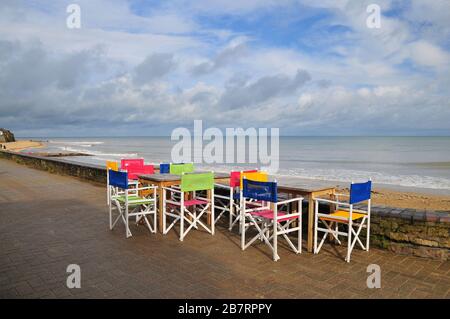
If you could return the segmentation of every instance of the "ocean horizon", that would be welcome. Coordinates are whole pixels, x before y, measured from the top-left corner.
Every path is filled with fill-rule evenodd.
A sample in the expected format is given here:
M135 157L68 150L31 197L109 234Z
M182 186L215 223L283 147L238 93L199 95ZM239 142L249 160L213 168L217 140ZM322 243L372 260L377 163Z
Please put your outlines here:
M277 175L295 178L334 181L345 183L370 179L377 184L395 187L410 187L428 190L450 190L450 137L445 136L285 136L279 136L279 168ZM141 157L150 163L171 162L171 148L179 141L172 141L169 136L101 137L22 137L21 139L31 138L46 141L45 152L78 152L88 154L92 156L70 157L71 160L94 164L102 164L107 160L118 160L125 157ZM261 163L215 164L200 163L196 165L201 169L213 169L219 171L227 171L261 167ZM209 142L203 140L203 147ZM44 151L41 149L28 151Z

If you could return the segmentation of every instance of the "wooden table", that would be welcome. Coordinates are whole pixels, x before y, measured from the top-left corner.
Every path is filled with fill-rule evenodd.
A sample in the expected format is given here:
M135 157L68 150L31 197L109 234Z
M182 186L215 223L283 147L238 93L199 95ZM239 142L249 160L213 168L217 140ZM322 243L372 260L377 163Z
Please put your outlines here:
M326 195L334 196L336 191L336 186L331 183L327 182L315 181L308 181L300 180L302 181L294 180L281 180L278 184L278 192L283 193L289 194L293 196L299 196L303 197L308 200L308 229L307 248L308 252L313 252L314 220L314 198ZM333 207L330 207L330 210L333 210Z
M163 210L163 187L168 187L181 184L181 175L169 174L164 174L157 173L153 174L148 174L138 175L139 181L144 184L152 184L159 187L157 190L159 199L158 202L158 211L159 229L162 233L163 223L163 218L162 214ZM229 174L223 173L214 173L215 182L220 183L229 183Z

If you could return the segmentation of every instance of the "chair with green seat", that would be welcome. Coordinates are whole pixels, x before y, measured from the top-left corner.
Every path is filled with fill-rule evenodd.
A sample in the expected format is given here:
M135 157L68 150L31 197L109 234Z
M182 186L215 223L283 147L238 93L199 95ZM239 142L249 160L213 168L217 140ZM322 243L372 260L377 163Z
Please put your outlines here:
M180 242L193 227L197 229L200 226L214 236L214 173L183 173L181 177L181 183L180 188L168 187L163 187L163 234L167 234L178 222L180 226L179 235ZM167 225L167 218L173 219L171 223ZM178 195L179 200L176 200L174 194Z
M136 224L142 223L148 228L151 233L156 233L157 228L156 217L156 186L136 187L130 188L129 185L128 174L124 172L110 170L108 177L109 196L110 200L109 206L110 228L112 230L120 219L124 222L126 230L126 238L132 236L129 225L129 217L136 217ZM113 209L117 210L118 214L113 222ZM152 216L152 223L149 221L148 216ZM116 190L120 190L119 194ZM140 195L145 193L147 195Z

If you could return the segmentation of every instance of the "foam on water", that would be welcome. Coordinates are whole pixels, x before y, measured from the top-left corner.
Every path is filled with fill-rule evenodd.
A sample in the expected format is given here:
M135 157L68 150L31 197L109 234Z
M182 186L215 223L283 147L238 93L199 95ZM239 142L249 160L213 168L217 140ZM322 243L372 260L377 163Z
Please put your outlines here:
M450 137L410 137L406 138L398 137L280 137L280 143L279 170L277 175L285 177L320 180L328 180L346 183L366 180L370 178L376 183L391 185L432 189L450 190ZM176 142L171 141L169 137L121 137L119 138L71 138L51 139L48 145L49 151L56 150L85 153L93 156L75 158L74 160L100 164L108 159L117 160L124 157L142 157L149 163L171 162L171 149ZM242 170L264 166L256 164L218 164L208 165L196 165L202 169L221 171Z

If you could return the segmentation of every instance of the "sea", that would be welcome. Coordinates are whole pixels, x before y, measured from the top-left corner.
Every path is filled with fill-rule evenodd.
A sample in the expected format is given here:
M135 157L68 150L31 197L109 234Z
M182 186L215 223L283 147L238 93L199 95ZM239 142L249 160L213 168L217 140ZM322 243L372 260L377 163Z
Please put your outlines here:
M450 195L450 137L279 137L278 175L325 181L336 181L343 184L351 182L365 181L370 178L376 184L400 189L405 187L426 190L433 190ZM179 141L174 141L169 137L88 137L58 138L32 137L46 141L46 148L33 151L66 152L79 152L88 154L92 156L71 157L70 160L98 164L104 164L106 160L116 160L139 157L150 163L172 162L172 149ZM204 162L196 164L199 169L213 169L217 171L227 171L261 167L263 163L209 163ZM209 143L204 141L202 147Z

